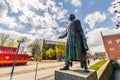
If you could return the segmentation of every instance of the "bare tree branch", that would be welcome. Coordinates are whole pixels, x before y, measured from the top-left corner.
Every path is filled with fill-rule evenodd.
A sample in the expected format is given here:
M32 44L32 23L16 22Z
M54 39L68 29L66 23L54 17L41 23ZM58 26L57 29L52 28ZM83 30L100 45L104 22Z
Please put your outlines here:
M3 46L8 38L11 36L9 35L4 33L0 33L0 46Z

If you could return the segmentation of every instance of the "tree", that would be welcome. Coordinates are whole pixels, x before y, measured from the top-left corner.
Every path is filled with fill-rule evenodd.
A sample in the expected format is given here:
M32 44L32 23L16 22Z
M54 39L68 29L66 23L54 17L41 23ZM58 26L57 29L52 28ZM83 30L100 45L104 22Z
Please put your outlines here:
M5 46L12 47L17 47L18 43L17 42L16 43L14 39L10 38L7 40L6 41L4 44Z
M0 33L0 46L4 46L5 42L6 42L10 35L4 33Z
M48 48L50 49L46 50L46 55L47 59L52 59L55 55L55 53L53 49L52 48Z
M64 58L65 56L65 43L63 42L58 42L57 44L56 42L55 49L57 61L59 58Z
M33 42L28 45L28 48L30 48L32 55L34 58L34 60L36 60L38 55L37 49L41 47L41 45L39 44L41 40L39 39L35 39Z

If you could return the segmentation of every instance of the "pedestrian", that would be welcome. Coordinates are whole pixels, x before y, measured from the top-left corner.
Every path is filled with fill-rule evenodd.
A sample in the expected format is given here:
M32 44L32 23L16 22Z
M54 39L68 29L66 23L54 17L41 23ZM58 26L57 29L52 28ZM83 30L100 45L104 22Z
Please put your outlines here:
M90 64L90 60L88 58L87 62L89 66Z

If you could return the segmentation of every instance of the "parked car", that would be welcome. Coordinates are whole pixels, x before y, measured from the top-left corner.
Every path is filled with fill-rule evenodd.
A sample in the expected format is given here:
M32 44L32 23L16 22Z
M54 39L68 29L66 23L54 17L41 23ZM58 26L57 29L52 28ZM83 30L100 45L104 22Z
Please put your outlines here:
M33 59L33 56L29 56L28 59L29 61L33 61L34 57Z

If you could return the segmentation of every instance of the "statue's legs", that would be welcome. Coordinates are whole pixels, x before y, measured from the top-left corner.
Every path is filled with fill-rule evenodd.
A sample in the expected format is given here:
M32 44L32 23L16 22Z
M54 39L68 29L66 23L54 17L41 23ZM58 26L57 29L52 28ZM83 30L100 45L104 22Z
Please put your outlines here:
M83 61L83 65L85 71L86 70L88 69L86 61L87 60Z
M65 62L65 66L62 68L59 69L62 70L69 70L70 60L70 56L68 52L66 54L65 60L66 58Z
M86 59L84 62L83 60L83 64L84 72L89 72L87 65Z
M70 61L68 60L65 61L65 65L62 69L61 67L60 70L69 70L69 67Z
M80 58L81 68L85 69L84 70L84 72L89 72L86 60L86 54L84 51L85 54L80 54ZM83 53L82 51L81 53Z

